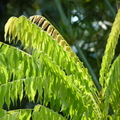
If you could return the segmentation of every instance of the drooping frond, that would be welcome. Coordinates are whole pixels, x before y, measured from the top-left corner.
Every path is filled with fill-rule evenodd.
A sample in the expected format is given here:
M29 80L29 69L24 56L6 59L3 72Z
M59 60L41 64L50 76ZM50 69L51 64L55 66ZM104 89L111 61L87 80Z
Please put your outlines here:
M76 93L73 95L81 95L78 97L80 101L84 102L79 106L77 107L75 104L71 107L66 107L65 103L62 102L64 101L59 102L63 104L61 109L64 110L64 107L72 117L73 115L78 116L82 116L83 114L83 111L79 112L79 115L78 114L79 108L82 108L83 104L83 108L87 108L85 111L87 111L85 114L88 114L85 116L90 116L90 111L89 113L87 110L89 108L91 108L91 113L92 112L94 117L94 115L100 116L100 113L99 108L95 101L93 96L90 94L97 94L94 92L96 92L93 86L92 80L87 71L82 64L78 59L74 52L71 49L65 41L59 34L57 31L57 36L60 40L52 39L54 38L52 32L51 35L53 36L49 36L47 32L42 30L39 26L38 28L37 25L33 24L28 20L24 17L16 18L12 17L7 23L5 27L5 38L11 40L9 41L15 40L16 37L18 39L16 40L21 40L22 44L26 47L23 48L32 48L33 50L33 62L37 67L33 67L34 65L31 63L33 65L28 65L34 68L33 71L39 66L38 71L40 71L39 74L40 77L43 76L43 78L47 76L47 78L52 78L59 81L60 82L58 86L56 87L57 91L66 89L66 87L63 89L59 89L59 87L62 88L62 83L67 82L66 84L70 85L71 83L73 91L75 88ZM30 69L27 70L29 74L32 74L29 70ZM62 100L65 100L70 99L69 97L64 99ZM46 86L49 86L49 82L47 82ZM71 98L71 104L73 102L73 98ZM50 94L45 94L46 97ZM78 103L76 102L74 100L74 103ZM77 112L75 114L76 108ZM87 101L89 102L87 104L86 100ZM50 24L48 28L51 26ZM72 97L74 96L70 94ZM90 107L90 106L94 106L94 107ZM47 79L44 80L47 81ZM67 94L69 94L68 91ZM30 96L29 99L31 99ZM96 112L98 113L94 114ZM12 22L12 27L11 25ZM65 92L64 93L66 96ZM59 93L58 96L59 98Z
M38 51L41 51L47 54L52 60L52 61L56 62L56 64L60 66L61 69L65 71L67 75L71 75L72 76L74 81L73 81L76 86L78 86L78 89L81 85L81 84L87 87L91 88L92 87L89 87L93 85L91 77L88 73L87 69L85 68L84 67L82 63L80 62L75 54L68 45L61 37L59 34L60 33L57 33L57 37L60 39L58 41L54 40L51 36L50 37L46 31L41 30L41 28L36 26L37 25L33 24L24 17L17 18L11 17L5 27L5 39L8 33L9 34L9 38L10 40L14 40L17 36L17 40L21 40L22 44L26 47L24 48L30 47L28 48L38 49ZM15 26L11 28L10 23L12 21L11 19L13 19L13 20L15 24L13 26ZM48 28L52 26L50 24ZM79 82L78 80L79 78ZM15 31L17 32L14 32ZM59 42L61 43L58 43Z
M108 83L106 87L106 90L104 96L105 101L104 103L104 107L103 111L104 109L104 114L107 115L108 113L108 109L106 109L110 107L109 106L111 107L114 113L113 119L115 120L120 119L120 115L119 117L120 113L120 55L119 58L118 56L112 65L111 69L110 70L109 76L107 82L108 80Z
M0 61L1 67L0 72L3 76L1 78L0 95L1 97L0 102L0 106L1 108L5 102L9 107L11 102L14 104L17 99L19 98L21 102L23 96L23 92L24 90L27 97L28 97L29 101L34 101L34 98L38 90L38 100L40 103L46 106L50 103L51 108L56 108L54 109L58 112L62 111L63 112L65 116L69 116L74 119L79 119L85 115L85 118L96 116L98 117L99 115L99 108L96 112L93 106L97 105L96 104L93 98L90 93L89 89L88 87L88 91L84 92L85 93L83 96L82 91L84 90L84 86L81 85L81 89L79 89L73 84L72 80L73 76L66 76L65 72L61 70L59 66L48 57L49 56L43 53L45 52L40 52L40 54L37 53L35 49L33 55L26 54L26 53L18 49L11 46L0 43L1 44L0 49ZM44 102L42 103L42 99L44 99ZM94 116L91 116L91 112L92 114ZM7 76L5 79L5 75Z
M51 111L50 109L40 105L37 105L33 108L35 109L22 109L16 110L6 111L1 109L0 112L1 113L1 112L5 114L2 114L4 116L0 116L0 120L30 120L30 118L33 120L53 120L57 118L57 120L66 120L66 119L56 112L55 113L52 109Z
M118 42L118 40L120 33L120 10L119 10L117 15L115 19L115 23L114 21L113 26L111 32L107 41L107 43L104 55L102 61L100 73L100 82L103 88L106 86L107 86L108 82L107 79L108 73L110 69L112 60L113 60L115 52L115 49Z

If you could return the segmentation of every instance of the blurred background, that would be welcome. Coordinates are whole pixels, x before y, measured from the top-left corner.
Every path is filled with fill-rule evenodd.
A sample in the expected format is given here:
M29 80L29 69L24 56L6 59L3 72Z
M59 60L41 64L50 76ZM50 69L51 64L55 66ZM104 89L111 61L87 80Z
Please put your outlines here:
M24 0L0 0L0 41L4 41L4 26L8 19L12 16L14 16L18 17L22 15L29 17L33 15L42 15L48 19L57 29L62 35L65 39L70 45L76 53L80 59L89 70L89 72L92 76L94 80L99 78L99 71L101 63L102 57L104 54L105 47L112 25L113 22L120 5L120 1L118 0L28 0L30 1ZM119 43L116 50L116 55L117 57L120 52L120 50Z

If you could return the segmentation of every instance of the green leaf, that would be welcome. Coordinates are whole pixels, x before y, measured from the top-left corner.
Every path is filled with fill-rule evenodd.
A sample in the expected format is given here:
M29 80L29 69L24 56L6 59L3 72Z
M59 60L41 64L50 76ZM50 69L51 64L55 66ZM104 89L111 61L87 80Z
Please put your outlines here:
M15 41L15 39L20 40L23 45L26 52L31 53L29 54L24 52L13 47L7 45L3 45L5 52L2 47L1 50L5 55L6 61L7 70L8 74L8 81L10 81L10 76L13 75L13 78L10 83L3 84L4 86L8 86L12 89L11 93L6 92L10 97L13 101L17 99L16 95L19 95L21 101L23 97L23 92L25 89L25 94L29 101L34 101L34 97L38 91L38 101L46 107L49 103L51 108L58 112L62 112L64 116L69 117L69 115L71 119L82 119L83 116L86 116L86 119L90 117L92 113L92 117L100 117L101 113L100 109L96 102L98 102L94 98L96 94L96 88L93 87L94 85L90 76L88 73L87 69L84 68L83 64L79 61L77 57L70 47L66 42L55 29L53 26L53 31L50 37L47 32L43 30L47 21L42 25L42 29L25 18L25 17L21 16L21 17L14 19L13 26L16 28L12 28L6 24L6 28L11 32L7 32L9 39ZM4 96L8 105L10 104L6 96ZM15 29L17 34L12 33ZM46 116L46 114L43 108L43 112ZM16 85L17 88L12 86ZM49 27L52 27L51 23ZM14 93L14 89L18 89L15 91ZM45 116L42 116L44 120ZM15 64L13 63L15 59ZM10 54L11 58L9 59ZM16 57L16 59L13 58Z
M45 120L53 120L57 118L59 120L67 120L59 114L55 112L54 111L49 109L50 108L43 107L45 106L36 105L34 109L34 111L32 115L32 119L35 120L40 120L38 119Z
M112 107L114 113L115 113L113 118L116 119L117 119L117 118L120 114L120 108L119 110L120 105L119 100L120 102L120 93L119 95L120 87L120 73L119 75L120 67L120 56L118 56L115 60L111 67L108 79L107 78L108 83L106 87L106 88L104 96L105 100L104 105L104 109L105 115L107 114L109 106L111 106L111 109Z
M105 84L109 84L108 83L107 79L111 64L112 61L114 57L116 45L117 45L119 36L120 34L120 23L119 25L120 17L120 10L119 10L116 17L114 22L112 28L111 32L107 41L107 43L104 55L102 59L102 61L100 73L100 79L99 79L102 86L104 89L107 85Z
M6 111L2 109L0 109L0 118L4 116L6 113Z

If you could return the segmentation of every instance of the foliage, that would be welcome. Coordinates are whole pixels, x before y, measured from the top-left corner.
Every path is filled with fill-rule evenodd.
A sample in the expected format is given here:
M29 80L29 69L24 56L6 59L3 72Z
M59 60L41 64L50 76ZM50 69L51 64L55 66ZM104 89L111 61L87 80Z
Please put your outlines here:
M49 119L71 119L75 120L84 119L82 120L91 119L89 120L96 119L115 119L115 120L120 118L119 113L119 93L120 89L119 74L119 69L120 58L119 56L112 62L116 46L118 39L120 29L119 24L120 14L120 10L119 10L114 23L110 36L109 36L104 57L103 56L102 67L100 73L100 83L102 87L101 91L96 87L91 77L86 69L68 44L60 34L51 24L47 19L41 16L33 16L28 19L26 17L22 16L18 18L12 16L8 21L5 26L5 40L11 43L10 45L0 42L0 94L0 115L1 119L20 119L24 120L32 118L33 119ZM12 110L11 105L15 106L19 100L21 102L25 97L31 102L36 103L33 109L24 109ZM21 44L21 48L18 48L17 43ZM4 106L7 106L8 111L4 110ZM109 109L113 111L110 113ZM11 45L14 44L14 46Z
M46 17L57 29L58 30L73 49L76 53L80 60L83 62L84 66L88 68L88 71L94 81L95 85L100 89L100 86L98 82L100 66L107 39L117 10L119 7L119 0L105 0L101 1L97 0L83 0L85 1L77 0L29 0L29 2L28 2L24 0L17 1L19 0L1 0L0 3L0 14L1 12L0 21L0 41L4 41L3 34L4 36L4 26L6 22L10 16L14 16L18 17L22 15L26 16L27 17L34 15L41 15ZM119 42L116 48L115 56L119 56L118 55L120 51Z

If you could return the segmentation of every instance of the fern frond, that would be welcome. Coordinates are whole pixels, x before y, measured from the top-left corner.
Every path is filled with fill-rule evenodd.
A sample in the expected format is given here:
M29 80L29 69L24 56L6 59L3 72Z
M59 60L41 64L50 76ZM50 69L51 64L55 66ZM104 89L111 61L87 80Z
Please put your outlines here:
M50 110L50 109L43 106L37 105L36 105L32 114L32 119L37 120L41 120L39 119L44 120L52 120L57 118L59 120L66 120L66 118L65 117L61 117L63 116L59 114L58 113L53 111L54 110Z
M65 120L67 119L61 116L63 115L57 114L59 113L53 111L53 110L50 109L40 105L37 105L33 108L35 109L27 109L13 110L9 111L1 110L4 112L4 116L2 116L1 115L0 120L14 120L12 119L19 120L17 119L22 120L31 120L29 119L36 120L53 120L57 118L59 120Z
M58 108L62 106L61 110L63 111L67 111L67 116L69 113L71 117L76 118L76 117L81 118L84 114L87 118L95 116L100 117L101 113L98 105L94 98L95 94L98 101L98 99L96 93L96 89L93 87L94 85L92 81L91 76L89 75L87 70L83 65L78 59L77 57L70 47L57 31L55 29L52 25L47 23L46 19L41 20L46 23L41 24L42 28L42 29L36 25L31 23L32 22L28 20L23 16L19 18L11 18L9 22L7 23L15 23L14 27L15 28L9 29L10 28L9 24L6 24L5 29L6 33L5 34L5 38L9 37L9 40L14 41L17 36L17 40L21 40L22 44L26 47L23 48L33 48L32 58L31 58L30 62L26 63L23 62L22 69L26 70L25 75L27 74L28 77L43 76L45 83L46 83L44 87L43 86L45 94L44 94L45 99L44 101L46 105L50 102L53 107L54 105L53 101L57 99L57 103ZM55 88L55 90L56 95L53 94L53 100L49 101L49 97L51 94L47 92L50 91L46 86L50 86L50 82L54 82L55 79L57 82L53 83L58 85ZM33 96L30 95L30 91L26 89L28 96L29 99L32 100L34 99L34 95L32 94ZM72 98L66 97L67 94L69 94L69 90L74 93L70 94ZM73 98L77 99L81 106L75 104L78 102L73 101ZM26 86L30 84L30 86L31 90L33 86L31 82L27 82ZM41 95L43 91L41 86L39 93ZM52 79L54 80L49 82L49 78L54 78ZM39 19L36 20L40 25L42 22L39 23ZM24 68L26 64L29 69ZM11 22L11 19L15 20L15 22ZM60 94L59 91L67 91L63 93L60 92ZM68 106L70 101L72 105ZM52 31L49 29L53 29L54 32L50 32ZM67 85L72 87L68 88L67 89ZM13 34L12 34L15 30L17 32ZM42 30L47 29L47 32ZM62 99L58 101L59 97L60 98ZM60 97L64 96L64 99ZM93 116L91 116L91 113L93 113ZM32 92L35 93L34 89ZM37 74L36 72L34 73L37 69ZM38 72L39 70L39 74L38 76ZM27 64L30 63L32 64ZM57 97L58 94L58 99ZM66 102L69 101L68 103Z
M107 82L108 80L108 83L106 87L106 90L104 96L105 100L104 105L104 110L103 108L105 115L109 114L107 113L108 111L109 105L111 105L111 107L113 110L114 114L113 118L114 120L118 119L118 117L120 118L119 114L120 116L120 72L119 74L120 70L120 55L119 58L118 56L112 65L110 71L109 76Z
M80 119L87 108L85 108L84 104L83 106L83 102L82 97L77 91L71 84L67 84L64 80L62 81L58 81L59 77L58 79L56 78L53 82L51 79L40 77L36 77L38 78L32 78L20 80L12 81L14 82L7 83L0 86L0 94L1 98L0 101L1 105L0 106L2 107L4 101L1 101L5 99L5 103L9 105L11 101L10 102L10 98L14 103L15 98L15 94L19 95L20 94L21 94L19 90L21 89L23 89L23 84L25 84L25 93L27 97L28 97L30 101L34 100L34 98L33 98L37 91L38 91L38 99L41 99L42 97L43 91L44 89L44 103L42 103L46 106L50 101L51 107L51 108L55 107L56 104L58 108L55 108L60 112L59 110L61 110L65 115L66 116L70 115L71 117ZM54 78L54 76L51 76L51 78ZM61 85L59 89L58 85ZM62 106L62 108L59 107ZM78 103L80 104L75 104ZM17 85L17 89L16 87ZM16 88L16 92L15 90ZM22 91L24 90L20 90ZM64 90L64 94L63 92ZM9 92L10 91L12 92ZM76 99L73 99L74 98Z
M42 16L38 15L34 15L36 16L31 16L29 19L34 23L40 27L41 27L43 31L44 31L51 37L56 41L57 41L57 47L58 45L62 46L63 49L60 49L54 54L59 55L59 60L57 58L57 61L60 61L62 60L61 64L59 63L57 63L58 65L62 67L63 71L64 69L65 71L69 76L69 73L72 77L73 83L74 84L80 89L81 89L81 82L83 80L84 81L86 81L86 83L84 82L82 83L85 85L89 84L88 87L92 89L90 90L93 94L97 94L95 93L95 89L92 87L89 86L94 86L93 82L92 81L91 77L88 73L87 69L85 68L84 67L82 63L78 58L74 52L73 52L71 48L68 44L64 39L62 36L56 29L47 19ZM97 95L94 95L92 96L96 96L97 100L98 103L98 99L99 99ZM80 90L84 93L82 94L86 94L83 92L86 90ZM65 61L62 61L66 58L65 57L70 59L66 59ZM52 51L55 51L58 49L56 47L55 50ZM69 54L67 57L66 53L68 54L69 52ZM54 46L51 48L54 49ZM64 53L61 52L64 51ZM64 55L63 58L62 55L63 55ZM81 81L81 78L83 79ZM59 51L60 53L57 52ZM74 59L75 61L72 60ZM56 62L55 59L54 61ZM46 44L48 44L47 42ZM77 79L76 77L77 75ZM65 52L65 55L64 54ZM61 57L61 60L60 58Z
M111 32L107 41L107 43L104 55L102 61L100 73L100 79L99 79L102 86L104 88L106 87L108 83L107 79L109 70L110 70L112 60L113 60L115 52L115 49L118 42L118 40L120 33L120 10L119 10L114 22L112 28Z
M36 50L41 51L47 54L52 60L53 61L55 61L57 65L58 65L62 68L60 69L65 71L67 75L72 75L74 80L78 80L78 75L79 77L79 81L73 82L77 85L76 86L80 87L81 85L82 84L89 86L89 87L93 85L91 77L88 73L87 69L85 68L84 67L82 63L80 62L75 54L71 49L70 47L61 36L57 31L57 33L58 39L59 37L60 45L57 44L59 43L50 36L49 37L47 32L46 34L46 31L41 30L41 28L36 26L35 24L31 24L30 20L29 22L25 17L19 17L21 18L17 18L15 24L16 27L14 28L17 32L17 38L19 41L19 38L24 45L26 47L24 48L31 47L34 49L38 49ZM9 35L9 38L11 38L11 37L15 39L16 35L15 37L13 33L12 35L12 31L11 31ZM6 25L5 30L6 28L10 31L11 29L8 28L7 24ZM37 21L38 23L39 17L38 16L37 20L32 19L34 20L32 21ZM49 28L51 25L48 26L48 27ZM56 31L55 28L54 31ZM16 30L21 30L19 31ZM54 33L53 31L52 33ZM7 32L6 34L8 34ZM85 84L84 83L85 80ZM6 38L6 35L5 36ZM76 78L77 76L77 79Z
M18 49L11 46L0 43L1 45L0 53L1 57L0 62L2 67L0 68L2 75L3 69L4 68L6 72L5 74L4 72L4 76L6 75L9 77L5 81L3 76L2 78L1 76L1 81L0 92L1 99L0 100L0 106L1 108L5 102L9 107L12 101L13 105L14 103L19 97L20 101L23 99L23 92L24 90L27 97L28 97L29 101L33 101L37 91L38 91L38 101L40 101L41 102L44 97L44 102L40 104L47 106L50 101L50 105L52 109L56 105L56 108L55 108L58 112L62 111L67 116L71 115L71 118L80 118L85 114L87 117L92 115L88 113L90 107L91 108L90 110L93 114L93 116L99 115L97 111L96 112L93 106L97 105L94 103L89 90L91 88L88 88L88 91L84 92L84 96L82 92L84 90L84 86L81 85L81 87L79 90L72 81L73 77L74 76L66 76L65 72L61 70L60 66L56 65L56 63L51 60L48 55L41 52L39 55L37 51L38 50L34 51L33 56L30 55ZM13 78L11 80L11 76L12 74ZM27 78L25 79L22 78ZM80 103L78 104L75 103Z

